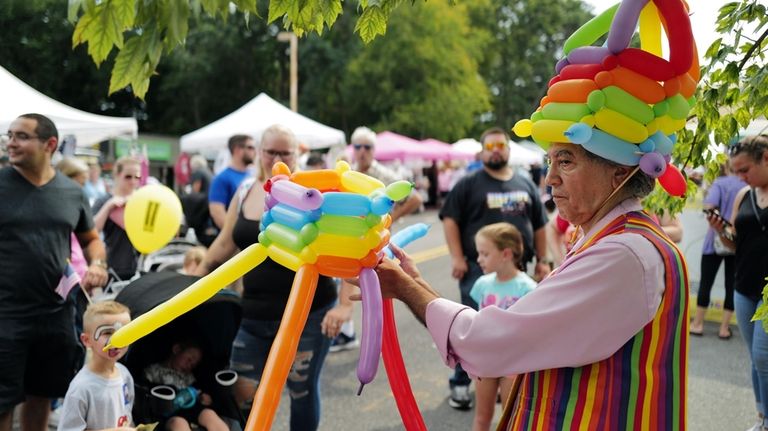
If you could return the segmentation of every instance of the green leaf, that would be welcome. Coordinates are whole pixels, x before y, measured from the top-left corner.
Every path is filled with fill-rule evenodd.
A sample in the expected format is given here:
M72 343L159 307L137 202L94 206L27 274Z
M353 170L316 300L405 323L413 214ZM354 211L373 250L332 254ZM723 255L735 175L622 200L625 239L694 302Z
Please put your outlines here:
M109 95L124 88L136 81L141 79L142 73L147 59L147 55L150 41L146 38L136 36L129 38L123 49L117 55L110 82ZM136 95L143 98L143 94Z
M189 3L185 0L170 0L168 11L167 24L168 22L166 37L168 41L174 45L182 44L186 38L188 31L188 26L190 11Z
M357 32L365 43L369 43L378 35L384 35L386 32L386 16L380 7L376 6L368 6L358 20L355 27L355 32Z
M83 0L69 0L68 5L68 11L67 18L69 22L75 23L77 19L78 14L82 5Z
M111 3L102 3L83 15L77 23L73 36L73 47L83 43L88 43L88 53L93 59L97 66L106 59L113 47L122 48L123 46L122 23L124 19L118 15L118 9L113 8Z

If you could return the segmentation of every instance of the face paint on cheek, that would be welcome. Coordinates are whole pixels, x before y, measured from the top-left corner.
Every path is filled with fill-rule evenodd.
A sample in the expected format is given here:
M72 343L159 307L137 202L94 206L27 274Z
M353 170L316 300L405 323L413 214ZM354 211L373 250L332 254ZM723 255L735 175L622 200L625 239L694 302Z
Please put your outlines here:
M99 339L103 335L108 332L108 338L106 344L109 344L109 340L113 334L119 330L123 325L121 322L116 322L110 325L102 325L96 328L93 335L93 340L95 341Z

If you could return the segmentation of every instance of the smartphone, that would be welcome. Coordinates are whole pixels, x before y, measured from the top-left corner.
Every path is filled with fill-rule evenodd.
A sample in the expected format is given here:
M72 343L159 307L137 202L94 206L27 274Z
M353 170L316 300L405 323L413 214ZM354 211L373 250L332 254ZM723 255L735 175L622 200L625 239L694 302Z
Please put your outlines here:
M722 220L724 224L724 226L729 227L731 226L731 223L722 216L716 208L707 208L702 210L707 216L714 216Z

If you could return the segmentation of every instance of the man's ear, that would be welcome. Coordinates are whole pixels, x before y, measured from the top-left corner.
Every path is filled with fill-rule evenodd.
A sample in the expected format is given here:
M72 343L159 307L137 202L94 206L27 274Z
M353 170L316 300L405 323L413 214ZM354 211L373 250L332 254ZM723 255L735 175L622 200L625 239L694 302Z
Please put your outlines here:
M45 149L51 153L52 155L58 148L58 139L55 137L50 137L45 141L44 146L45 144Z
M79 337L79 338L81 342L86 348L89 347L90 347L90 337L85 333L81 333Z
M612 185L614 189L618 187L623 182L627 179L628 176L632 174L633 170L631 167L621 166L621 165L615 168L614 175L612 179Z

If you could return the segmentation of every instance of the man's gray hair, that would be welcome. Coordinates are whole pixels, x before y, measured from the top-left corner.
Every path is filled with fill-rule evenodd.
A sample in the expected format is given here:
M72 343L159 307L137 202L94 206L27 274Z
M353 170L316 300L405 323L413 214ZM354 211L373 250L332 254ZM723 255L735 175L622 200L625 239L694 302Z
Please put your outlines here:
M639 168L624 185L623 188L628 198L629 197L644 198L652 192L655 186L655 178L652 177L646 174ZM623 166L632 169L635 167L626 166L601 157L589 151L585 151L586 155L593 160L613 168Z
M361 144L366 143L375 146L377 138L376 133L369 128L364 126L362 126L355 129L350 138L350 144Z

